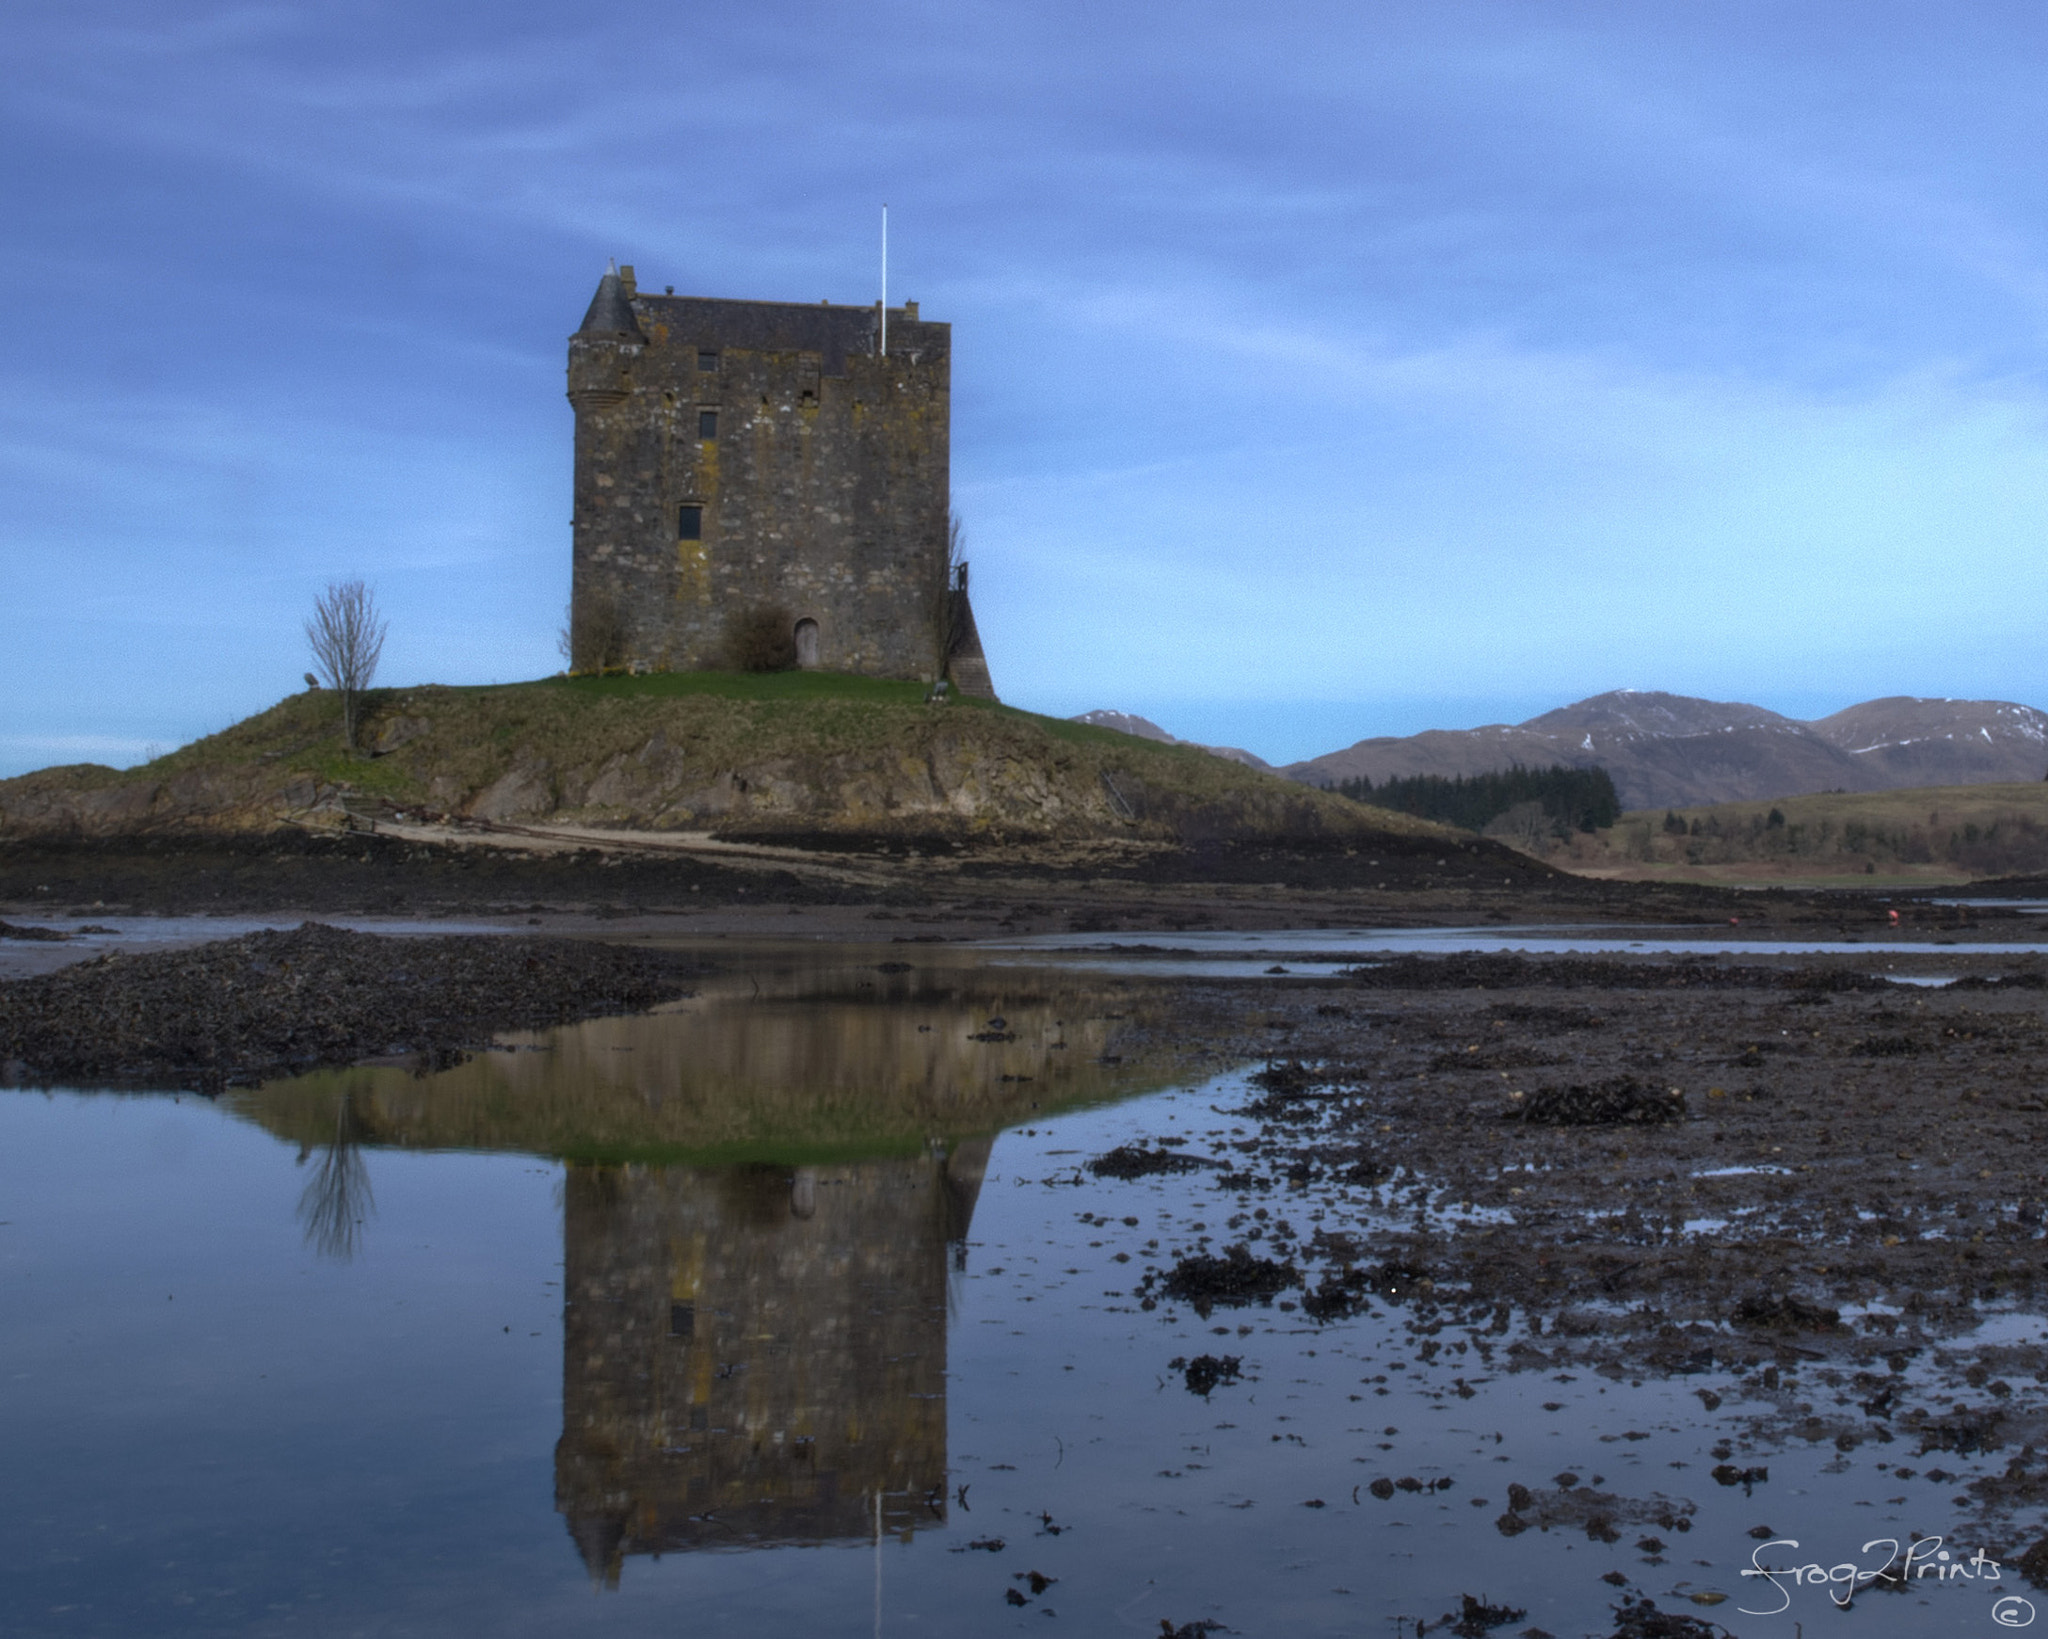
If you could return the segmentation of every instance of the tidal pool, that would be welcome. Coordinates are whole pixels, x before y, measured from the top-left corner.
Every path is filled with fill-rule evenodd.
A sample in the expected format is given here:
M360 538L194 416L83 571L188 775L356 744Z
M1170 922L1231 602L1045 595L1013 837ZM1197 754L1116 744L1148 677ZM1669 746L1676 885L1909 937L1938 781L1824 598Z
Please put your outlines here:
M1712 1369L1663 1378L1589 1368L1513 1311L1480 1322L1394 1288L1351 1317L1316 1324L1289 1293L1202 1313L1144 1280L1190 1252L1399 1215L1458 1233L1458 1210L1411 1176L1344 1197L1232 1193L1212 1167L1118 1182L1086 1164L1124 1143L1224 1159L1251 1129L1243 1070L1191 1082L1146 1042L1146 988L1091 975L844 970L781 983L734 979L663 1012L524 1038L450 1068L367 1067L206 1099L82 1092L0 1094L0 1451L0 1630L10 1634L801 1634L1223 1631L1278 1635L1413 1633L1447 1615L1503 1634L1608 1635L1629 1600L1750 1635L1820 1631L1847 1585L1859 1633L1935 1636L2015 1626L2037 1597L2011 1564L1977 1558L1984 1511L1962 1489L1999 1473L2009 1452L1802 1441L1754 1386ZM1915 1339L1913 1317L1896 1317L1904 1381L1963 1366L1971 1337ZM2039 1349L2039 1316L1999 1315L1995 1347ZM1789 1353L1787 1384L1825 1369Z
M978 942L981 950L1014 952L1035 962L1057 957L1071 965L1088 964L1134 975L1244 977L1282 971L1314 975L1393 956L1515 953L1536 956L1845 956L1866 959L1895 956L1953 958L1976 955L2021 959L2041 953L2034 927L2019 929L2011 940L1914 939L1877 929L1864 938L1829 938L1795 934L1768 938L1703 931L1697 926L1540 925L1531 926L1176 931L1169 933L1044 934Z

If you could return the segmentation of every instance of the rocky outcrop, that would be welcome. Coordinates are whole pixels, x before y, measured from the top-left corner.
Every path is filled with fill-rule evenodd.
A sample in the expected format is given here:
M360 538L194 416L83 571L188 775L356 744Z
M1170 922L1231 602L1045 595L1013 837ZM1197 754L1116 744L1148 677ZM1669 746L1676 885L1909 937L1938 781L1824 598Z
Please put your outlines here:
M47 769L0 783L0 836L104 836L176 829L264 829L317 815L342 816L343 786L302 773L234 767L191 767L163 776L149 769L121 772L95 764Z

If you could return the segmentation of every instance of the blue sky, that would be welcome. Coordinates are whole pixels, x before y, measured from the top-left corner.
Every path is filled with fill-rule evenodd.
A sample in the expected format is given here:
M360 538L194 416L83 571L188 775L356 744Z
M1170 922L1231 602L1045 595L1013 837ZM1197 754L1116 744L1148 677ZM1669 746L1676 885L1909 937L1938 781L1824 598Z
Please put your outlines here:
M1277 5L790 3L627 9L558 4L74 4L13 12L0 53L0 773L82 758L124 763L232 721L297 685L305 608L330 578L368 577L392 620L384 681L516 679L552 671L568 576L569 442L564 346L608 257L685 293L848 302L873 295L877 206L891 204L891 294L955 325L954 480L996 683L1012 703L1059 714L1113 706L1283 761L1379 734L1516 719L1610 687L1664 688L1812 715L1894 692L2048 701L2048 129L2048 14L2036 4L1470 0Z

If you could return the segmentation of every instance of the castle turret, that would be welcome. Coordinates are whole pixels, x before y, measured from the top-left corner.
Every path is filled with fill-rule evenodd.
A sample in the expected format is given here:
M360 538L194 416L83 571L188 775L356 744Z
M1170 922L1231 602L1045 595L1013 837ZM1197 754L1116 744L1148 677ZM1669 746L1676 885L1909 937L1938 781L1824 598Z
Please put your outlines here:
M630 439L635 365L648 346L632 305L635 288L631 267L605 272L578 330L570 339L567 395L575 412L573 500L573 586L570 631L573 668L600 671L625 663L635 652L632 602L600 570L595 560L608 557L620 522L613 516L622 498L615 492L613 474Z
M580 413L587 404L615 404L623 401L631 390L630 366L648 341L631 306L632 276L630 268L603 275L578 331L571 337L568 397Z
M645 339L630 305L633 275L629 266L624 272L608 271L602 278L577 333L577 337L601 337L612 340L644 343Z

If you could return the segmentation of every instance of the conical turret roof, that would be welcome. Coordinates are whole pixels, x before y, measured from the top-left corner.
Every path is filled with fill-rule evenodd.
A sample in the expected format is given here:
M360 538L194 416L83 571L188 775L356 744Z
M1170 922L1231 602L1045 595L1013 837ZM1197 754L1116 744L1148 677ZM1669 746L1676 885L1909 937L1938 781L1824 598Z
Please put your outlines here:
M637 341L644 340L617 271L608 271L601 279L577 334L581 336L615 336Z

